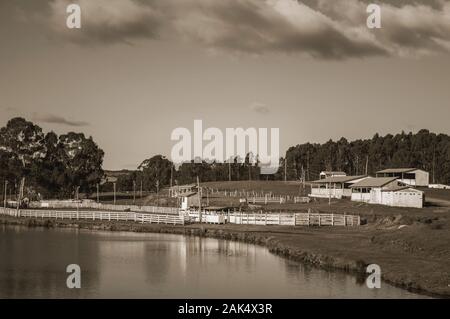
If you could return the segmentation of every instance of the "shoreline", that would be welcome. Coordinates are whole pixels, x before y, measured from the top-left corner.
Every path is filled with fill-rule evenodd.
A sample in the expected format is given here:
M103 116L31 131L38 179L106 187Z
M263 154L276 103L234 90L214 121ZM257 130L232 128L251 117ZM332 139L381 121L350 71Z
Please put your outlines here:
M265 247L272 253L281 257L310 265L328 271L340 271L356 276L358 280L364 281L367 276L365 270L368 264L373 263L365 261L368 256L361 256L357 260L356 258L337 256L331 253L324 253L319 249L315 249L304 240L310 237L317 236L320 240L324 228L304 227L276 226L269 226L264 229L260 226L227 224L223 225L205 224L176 225L156 224L139 224L132 222L89 220L66 220L23 218L0 216L0 225L17 225L31 227L64 228L110 231L123 231L141 233L156 233L184 235L244 242ZM390 272L387 274L382 271L382 281L398 288L426 296L438 298L450 298L450 289L442 293L433 289L427 289L422 286L422 282L415 282L410 278ZM355 229L341 229L337 231L331 231L331 233L360 233ZM285 239L292 237L296 245L290 245ZM422 278L426 282L427 278Z

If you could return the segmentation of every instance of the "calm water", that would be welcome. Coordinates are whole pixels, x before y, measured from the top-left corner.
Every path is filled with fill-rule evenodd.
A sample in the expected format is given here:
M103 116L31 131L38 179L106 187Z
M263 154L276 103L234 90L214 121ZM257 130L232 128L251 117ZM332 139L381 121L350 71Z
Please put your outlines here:
M243 243L163 234L146 234L103 232L80 230L52 229L0 226L0 298L198 298L415 298L419 296L383 283L381 289L370 290L353 276L340 273L333 273L308 267L273 255L265 248ZM66 287L66 267L70 264L79 264L82 271L82 289L70 289Z

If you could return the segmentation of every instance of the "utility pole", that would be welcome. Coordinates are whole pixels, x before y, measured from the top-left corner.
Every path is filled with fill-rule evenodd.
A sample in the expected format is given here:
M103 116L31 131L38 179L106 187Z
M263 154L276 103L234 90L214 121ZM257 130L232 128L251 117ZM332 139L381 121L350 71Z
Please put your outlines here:
M113 182L113 204L116 205L116 182Z
M432 171L432 176L433 184L435 184L435 147L433 147L433 156Z
M294 166L295 176L294 180L297 180L298 178L298 174L297 163L294 157Z
M133 180L133 205L135 204L136 198L136 182L137 181Z
M199 204L198 202L199 208L199 222L202 223L202 215L201 198L201 191L199 179L198 174L197 176L197 180L198 196L198 200Z
M228 163L228 173L229 181L231 181L231 158Z
M365 171L365 175L368 175L368 167L369 157L370 156L366 155L366 162Z
M328 190L329 196L329 206L331 206L331 182L329 182Z
M305 194L305 172L303 166L303 164L301 168L302 172L302 191L301 195L304 196Z
M310 166L309 168L310 164L309 166L310 159L309 150L307 152L307 179L309 182L310 178Z
M359 169L358 165L359 167L359 155L356 155L356 170L355 175L358 175L359 170L357 169Z
M171 171L170 184L170 188L172 188L173 184L173 164L171 164Z
M287 179L287 156L284 161L284 180L286 183Z
M6 210L7 202L7 188L8 182L9 181L5 180L5 184L4 195L4 207Z
M99 203L99 184L98 182L96 186L97 198L97 203Z

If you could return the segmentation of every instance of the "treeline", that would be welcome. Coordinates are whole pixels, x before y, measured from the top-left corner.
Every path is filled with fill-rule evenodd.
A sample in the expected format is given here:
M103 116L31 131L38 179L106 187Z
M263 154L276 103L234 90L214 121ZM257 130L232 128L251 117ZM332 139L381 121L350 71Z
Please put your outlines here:
M416 167L430 172L430 182L450 184L450 135L430 133L427 129L415 133L380 136L376 133L371 139L348 141L344 138L322 144L316 143L307 143L288 148L285 157L280 159L280 167L277 173L272 175L261 175L259 165L250 165L249 155L243 162L235 159L234 163L184 163L177 167L169 160L160 154L142 162L136 170L119 175L116 184L116 191L157 191L170 185L195 183L198 175L201 182L211 181L244 180L314 180L319 178L320 171L325 170L343 171L350 175L374 174L379 169L401 167ZM17 194L20 181L25 178L26 196L67 198L76 192L92 194L105 176L102 167L104 153L92 139L81 133L72 132L59 136L53 132L44 133L40 127L22 118L14 118L4 127L0 128L0 180L3 193L5 181L9 184L8 191ZM101 186L101 191L111 191L113 187L111 183Z
M146 160L139 165L138 170L129 172L125 174L121 174L117 177L116 190L121 191L130 191L134 190L138 191L142 188L143 190L157 192L164 187L172 185L181 185L191 183L195 183L198 175L200 181L204 182L211 181L240 180L257 180L262 178L259 167L250 165L248 157L241 163L236 159L234 163L193 163L195 162L183 163L177 168L172 162L162 155L156 155L151 158ZM103 191L110 191L114 188L110 184L101 186ZM267 176L267 178L273 179L273 176Z
M347 141L344 137L335 142L331 140L323 144L315 143L307 143L298 145L288 149L285 157L280 159L280 166L278 172L273 175L260 175L260 167L250 165L248 159L240 163L236 160L233 164L223 163L184 163L175 170L171 162L163 156L159 155L147 160L139 167L143 170L121 177L118 182L121 189L129 189L133 182L145 178L145 190L155 190L168 185L183 184L196 182L197 175L202 182L212 181L243 180L304 180L309 181L318 179L320 172L324 170L343 171L350 175L374 175L376 171L386 168L411 167L423 169L430 173L430 182L450 184L450 135L432 133L427 130L420 130L417 134L403 132L395 135L389 134L383 137L376 133L371 139Z
M380 169L402 167L423 169L430 172L430 183L450 183L450 136L443 134L436 134L424 129L415 134L403 132L399 134L382 136L375 134L372 139L358 140L350 142L343 138L335 142L331 140L323 144L314 144L308 143L289 148L286 155L288 170L287 179L297 179L303 175L308 179L317 179L320 171L325 170L332 170L343 171L350 175L373 174Z
M13 118L4 127L0 128L0 176L2 195L5 191L5 183L7 195L18 193L22 178L25 178L24 195L28 197L39 197L47 198L51 197L66 198L77 192L92 192L103 177L102 165L104 153L90 137L85 137L84 133L76 133L72 132L59 136L53 132L44 133L41 127L22 118Z

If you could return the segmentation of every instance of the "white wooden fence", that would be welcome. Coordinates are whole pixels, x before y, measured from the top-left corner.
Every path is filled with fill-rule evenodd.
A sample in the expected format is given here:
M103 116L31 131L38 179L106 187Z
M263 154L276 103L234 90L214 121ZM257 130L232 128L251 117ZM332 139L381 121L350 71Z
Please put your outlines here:
M241 213L221 214L209 212L202 212L202 223L211 223L222 224L226 223L256 225L278 225L301 226L356 226L360 225L360 217L355 215L334 214L312 213L261 213L257 214L253 213ZM151 214L135 212L114 212L92 211L69 211L47 210L21 210L6 208L0 208L0 214L16 217L41 218L98 220L113 221L130 221L138 223L153 223L164 224L183 225L187 222L199 222L200 219L198 211L187 211L183 214L179 215L161 214Z
M228 216L230 223L241 224L266 225L279 225L302 226L356 226L360 225L360 217L355 215L312 213L294 213L292 214L233 214Z
M145 213L162 214L166 214L179 215L179 208L173 207L142 206L134 205L120 205L106 204L89 201L43 201L41 202L30 202L30 208L40 208L61 209L65 208L70 209L92 209L110 211L131 211Z
M309 203L311 200L311 198L307 196L295 196L294 199L294 203Z
M5 208L0 208L0 214L16 217L41 218L70 219L79 220L77 219L92 220L119 221L131 221L139 223L155 223L179 225L185 225L185 216L165 214L153 214L134 212L113 212L91 211L69 211L47 210L21 210Z
M275 203L281 204L290 202L291 203L309 203L311 199L306 196L280 195L275 195L271 192L254 191L230 190L220 190L211 188L207 188L210 195L216 195L228 197L235 197L246 198L248 203L258 204L262 204Z
M357 226L361 224L360 216L343 214L311 213L313 212L305 213L241 213L237 212L226 214L220 214L204 211L206 212L202 212L202 222L207 223L214 223L221 224L228 223L254 225L277 225L300 226ZM192 222L199 222L200 217L198 211L188 211L184 214Z
M278 204L286 203L287 198L285 197L280 196L278 197L274 196L270 196L266 194L264 197L256 197L258 196L249 197L248 200L249 202L254 204L258 203L262 203L266 204L271 203L280 203Z

